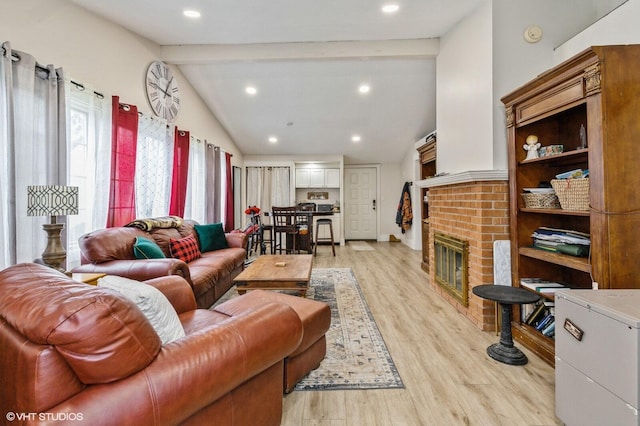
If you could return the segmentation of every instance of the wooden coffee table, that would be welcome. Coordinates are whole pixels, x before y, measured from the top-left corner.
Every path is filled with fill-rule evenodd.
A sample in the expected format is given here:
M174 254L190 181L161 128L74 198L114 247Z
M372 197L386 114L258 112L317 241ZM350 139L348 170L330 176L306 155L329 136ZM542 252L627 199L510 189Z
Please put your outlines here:
M248 290L258 289L271 290L291 290L298 291L302 297L306 297L306 292L308 288L311 275L313 255L263 255L259 257L234 279L238 293L243 294Z

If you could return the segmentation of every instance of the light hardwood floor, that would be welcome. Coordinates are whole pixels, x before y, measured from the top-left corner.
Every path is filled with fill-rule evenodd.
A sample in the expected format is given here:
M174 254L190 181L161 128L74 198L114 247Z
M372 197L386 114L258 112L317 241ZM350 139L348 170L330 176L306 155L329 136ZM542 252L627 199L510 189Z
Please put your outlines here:
M490 359L486 354L486 347L499 339L494 332L482 332L431 289L427 274L420 269L420 254L401 243L370 242L375 251L354 251L348 245L337 248L337 256L333 258L329 247L320 246L313 266L318 268L345 267L352 268L404 383L406 389L327 391L296 391L284 397L283 426L318 425L336 426L359 425L556 425L554 397L554 369L516 343L529 357L527 366L509 366Z

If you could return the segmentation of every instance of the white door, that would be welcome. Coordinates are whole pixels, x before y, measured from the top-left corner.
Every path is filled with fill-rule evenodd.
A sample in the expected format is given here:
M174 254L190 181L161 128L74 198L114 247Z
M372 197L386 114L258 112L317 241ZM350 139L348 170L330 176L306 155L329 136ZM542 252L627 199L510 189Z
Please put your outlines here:
M345 232L345 239L350 240L377 240L377 208L376 204L377 184L377 169L374 167L365 167L363 168L345 168L345 216L344 220Z

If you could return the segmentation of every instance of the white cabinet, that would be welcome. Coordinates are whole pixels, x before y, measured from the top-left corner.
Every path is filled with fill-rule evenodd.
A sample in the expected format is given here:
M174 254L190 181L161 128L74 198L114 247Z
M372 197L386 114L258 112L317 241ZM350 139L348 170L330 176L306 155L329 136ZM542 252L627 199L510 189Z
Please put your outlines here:
M640 404L639 383L639 366L640 290L574 290L556 292L556 328L555 332L556 344L555 352L556 366L556 416L568 426L577 425L639 425L638 410Z
M321 188L325 187L325 169L310 169L309 182L309 188Z
M296 181L295 184L296 188L340 188L340 169L319 169L297 168L295 172Z
M337 188L341 187L340 182L340 169L335 168L337 169L325 169L325 187L332 188Z
M295 172L295 186L298 188L308 188L310 184L310 170L312 169L303 169L297 168Z

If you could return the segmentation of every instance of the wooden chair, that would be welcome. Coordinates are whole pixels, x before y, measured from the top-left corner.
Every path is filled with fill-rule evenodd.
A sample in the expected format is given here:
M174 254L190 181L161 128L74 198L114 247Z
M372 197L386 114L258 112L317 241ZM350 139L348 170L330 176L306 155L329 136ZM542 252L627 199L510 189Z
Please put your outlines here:
M297 207L292 206L290 207L272 207L272 214L274 241L273 252L277 249L281 255L283 250L287 253L296 252L297 248L297 243L299 232L297 221Z

